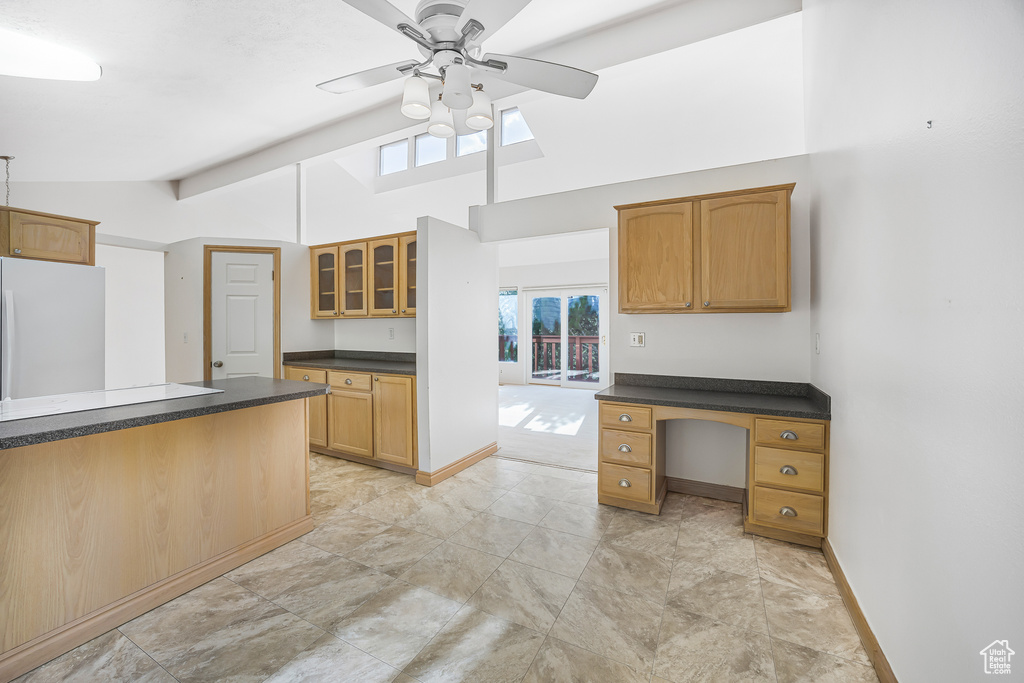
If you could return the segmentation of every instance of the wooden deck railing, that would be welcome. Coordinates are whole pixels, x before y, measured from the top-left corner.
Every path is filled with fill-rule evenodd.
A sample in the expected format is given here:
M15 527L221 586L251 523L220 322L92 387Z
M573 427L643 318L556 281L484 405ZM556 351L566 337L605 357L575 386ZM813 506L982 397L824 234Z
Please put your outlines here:
M599 336L568 336L569 351L567 357L569 372L581 372L585 370L588 375L592 375L599 370L598 355ZM532 340L533 351L532 356L533 373L557 370L555 361L559 356L561 344L561 335L533 335Z

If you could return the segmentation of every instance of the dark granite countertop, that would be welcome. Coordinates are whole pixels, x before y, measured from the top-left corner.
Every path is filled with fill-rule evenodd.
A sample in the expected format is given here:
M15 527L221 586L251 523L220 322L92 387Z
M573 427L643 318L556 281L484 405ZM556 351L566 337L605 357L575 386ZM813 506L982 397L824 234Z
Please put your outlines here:
M594 396L598 400L743 413L796 418L830 420L830 397L813 385L804 383L630 374L616 373L614 384Z
M289 352L283 353L283 364L287 366L296 366L339 371L372 372L416 376L416 354L412 353L328 350L330 351Z
M210 394L31 418L0 423L0 450L13 448L182 419L326 394L329 385L258 377L243 377L224 380L187 383L196 386L224 389L223 393Z

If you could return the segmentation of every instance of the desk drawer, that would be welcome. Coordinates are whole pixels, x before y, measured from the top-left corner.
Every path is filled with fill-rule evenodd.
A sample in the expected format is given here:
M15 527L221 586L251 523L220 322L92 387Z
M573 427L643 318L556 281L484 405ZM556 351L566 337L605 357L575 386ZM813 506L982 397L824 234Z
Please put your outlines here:
M653 503L653 492L651 471L647 469L604 463L599 463L599 489L601 493L610 496L644 502Z
M621 429L644 430L650 430L652 423L652 410L648 407L629 405L610 405L602 403L600 407L601 426Z
M632 432L609 429L602 429L600 435L600 461L613 461L622 463L647 467L651 466L652 437L650 433Z
M363 373L343 372L333 371L328 374L330 384L344 389L358 391L370 391L371 385L371 375Z
M820 450L824 448L825 440L825 424L780 420L757 419L755 429L755 439L757 443L762 444L792 448Z
M327 384L327 371L291 366L285 366L285 379L321 383Z
M820 493L824 491L824 456L819 453L804 452L761 446L756 446L754 458L754 478L755 482L806 490Z
M753 517L756 522L782 527L798 532L818 535L822 535L824 500L819 496L754 486L753 503ZM783 509L792 512L792 517L782 514Z

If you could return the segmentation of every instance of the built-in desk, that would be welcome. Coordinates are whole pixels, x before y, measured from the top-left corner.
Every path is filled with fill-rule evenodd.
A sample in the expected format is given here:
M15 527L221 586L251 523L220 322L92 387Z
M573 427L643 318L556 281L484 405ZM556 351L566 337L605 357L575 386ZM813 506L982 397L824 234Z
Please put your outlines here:
M598 502L659 515L667 490L677 490L666 475L666 421L676 419L694 419L721 422L742 427L748 431L747 465L743 513L744 531L816 547L827 534L830 398L814 386L804 383L624 374L616 373L614 385L596 394L600 409Z

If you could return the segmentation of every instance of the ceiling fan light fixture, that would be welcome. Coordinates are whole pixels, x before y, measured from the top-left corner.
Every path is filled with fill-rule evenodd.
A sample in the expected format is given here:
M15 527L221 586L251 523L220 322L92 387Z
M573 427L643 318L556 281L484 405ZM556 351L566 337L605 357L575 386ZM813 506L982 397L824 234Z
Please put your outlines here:
M493 127L493 115L490 97L481 89L474 90L472 97L473 101L467 112L466 125L470 128L477 131L487 130Z
M413 75L405 81L403 99L401 109L402 114L411 119L421 120L431 118L431 102L428 85L425 79Z
M430 121L428 125L428 133L436 137L445 138L451 137L455 134L455 130L453 116L451 110L439 99L432 102Z
M454 63L445 68L442 101L447 107L454 109L467 109L473 104L472 88L470 82L470 69L463 64Z

